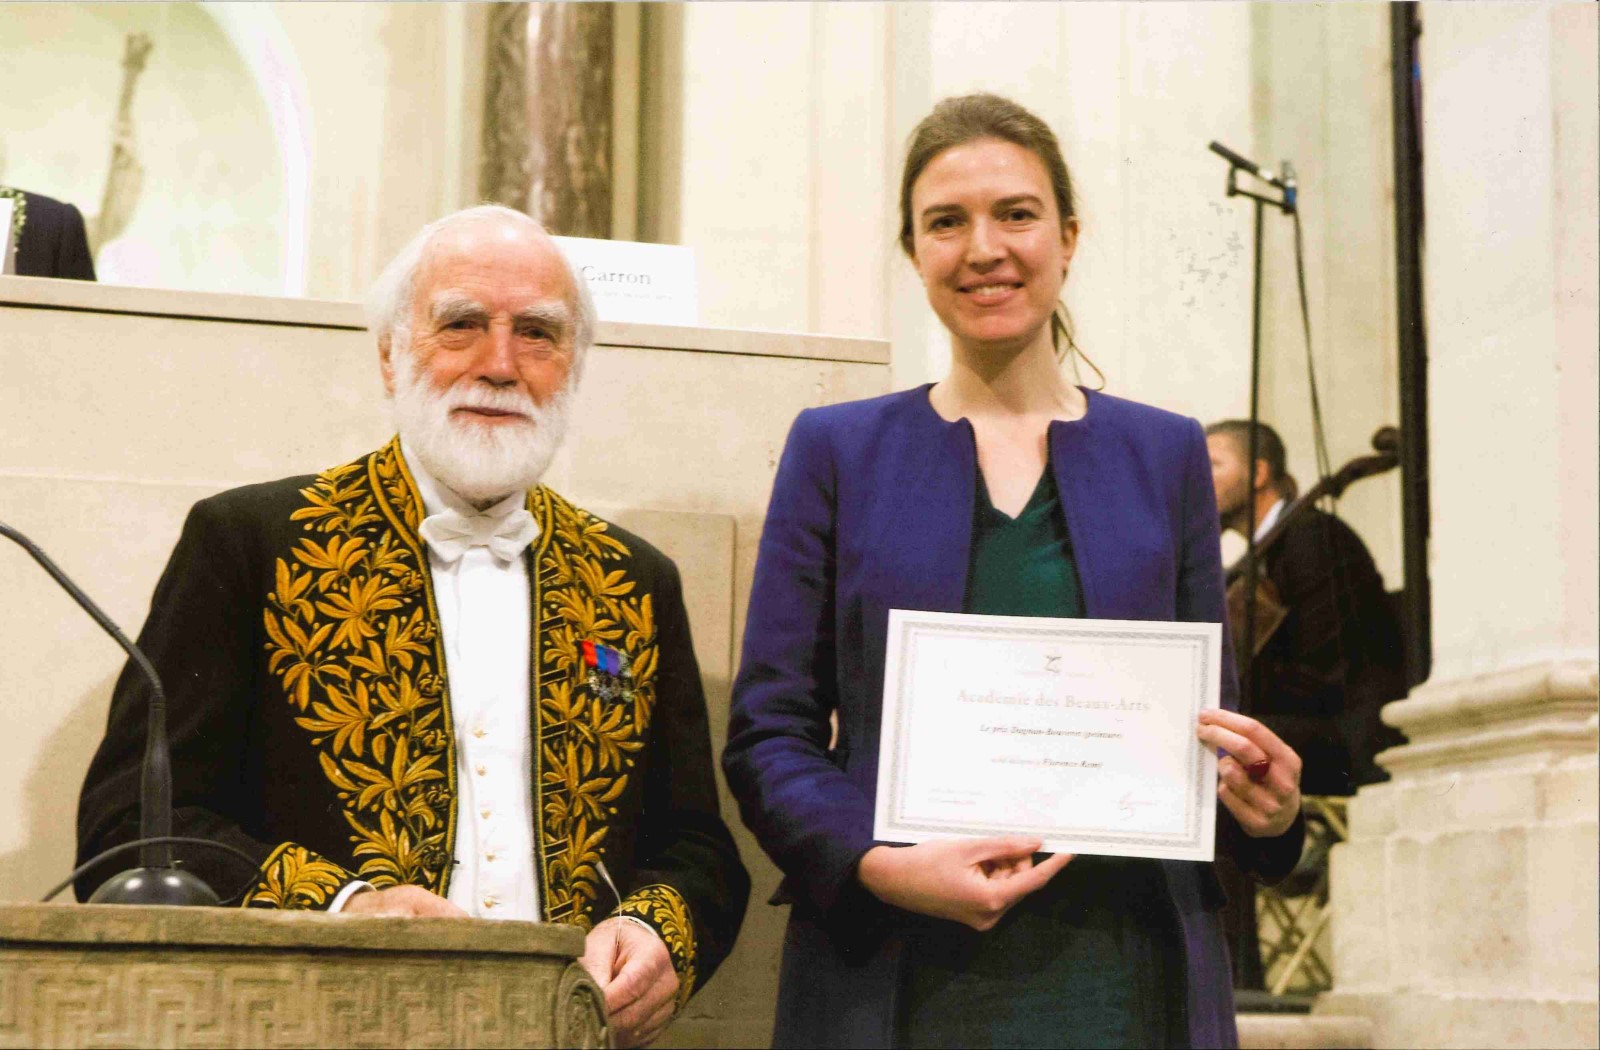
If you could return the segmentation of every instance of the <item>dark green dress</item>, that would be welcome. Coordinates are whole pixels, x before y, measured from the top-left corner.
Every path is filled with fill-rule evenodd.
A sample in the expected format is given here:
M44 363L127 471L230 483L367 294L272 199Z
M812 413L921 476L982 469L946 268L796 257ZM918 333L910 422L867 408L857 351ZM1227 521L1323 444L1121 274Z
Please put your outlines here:
M1186 1045L1184 964L1177 921L1159 862L1150 860L1081 856L1072 861L1048 886L1024 899L992 930L982 933L952 922L919 918L908 932L905 975L898 1011L897 1044L909 1047L1174 1047ZM994 508L980 473L965 612L983 614L1082 617L1084 609L1072 548L1049 465L1024 510L1013 520Z

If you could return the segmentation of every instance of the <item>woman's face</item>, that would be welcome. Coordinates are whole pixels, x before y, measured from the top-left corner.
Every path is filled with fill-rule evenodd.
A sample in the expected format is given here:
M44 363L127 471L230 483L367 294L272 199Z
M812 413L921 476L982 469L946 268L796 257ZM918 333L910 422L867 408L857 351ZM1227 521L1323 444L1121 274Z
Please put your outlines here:
M1034 152L1009 142L986 138L964 143L936 155L912 186L913 261L925 286L930 304L957 343L972 349L1020 349L1039 339L1048 340L1048 326L1076 244L1077 219L1061 220L1045 165Z

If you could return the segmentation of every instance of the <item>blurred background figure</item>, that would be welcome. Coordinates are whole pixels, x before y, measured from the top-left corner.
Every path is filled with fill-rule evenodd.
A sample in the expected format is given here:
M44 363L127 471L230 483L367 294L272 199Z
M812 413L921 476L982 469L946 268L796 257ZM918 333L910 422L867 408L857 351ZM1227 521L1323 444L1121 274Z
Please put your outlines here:
M1276 543L1265 549L1261 565L1286 613L1267 638L1259 640L1243 710L1262 720L1304 758L1303 787L1308 794L1349 796L1358 786L1389 779L1373 758L1380 751L1403 741L1377 717L1381 705L1405 695L1404 660L1399 623L1371 554L1359 535L1340 518L1309 505L1297 508ZM1294 501L1296 484L1286 470L1286 447L1273 427L1258 424L1259 455L1253 472L1248 469L1249 422L1228 419L1206 428L1222 528L1263 539Z
M1226 420L1207 426L1207 440L1221 527L1261 543L1282 519L1286 522L1275 542L1259 547L1262 578L1283 614L1257 641L1240 708L1269 727L1303 758L1302 785L1307 796L1351 796L1362 785L1389 779L1374 760L1377 752L1405 741L1378 716L1383 704L1406 695L1404 655L1399 621L1367 546L1348 523L1309 504L1295 504L1298 486L1286 469L1287 451L1276 429L1257 424L1257 460L1249 470L1250 423L1246 420ZM1267 985L1258 927L1255 879L1221 856L1216 867L1229 897L1225 918L1236 988L1257 991Z
M132 116L133 96L153 45L149 35L132 32L125 37L122 83L113 128L111 160L98 213L87 222L77 206L41 194L0 185L0 195L14 200L13 225L14 263L7 271L19 275L96 281L94 257L101 247L118 237L127 226L142 189L144 169L137 155ZM0 175L4 172L4 153L0 146Z
M21 276L52 277L94 281L96 277L83 217L76 206L42 195L0 185L0 195L12 199L16 208L12 217L14 240L14 266L7 271Z

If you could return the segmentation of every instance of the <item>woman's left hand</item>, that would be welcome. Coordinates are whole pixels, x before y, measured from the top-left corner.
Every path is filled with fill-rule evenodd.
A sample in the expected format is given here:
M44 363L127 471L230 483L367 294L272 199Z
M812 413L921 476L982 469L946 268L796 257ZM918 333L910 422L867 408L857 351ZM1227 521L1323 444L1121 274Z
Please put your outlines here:
M1280 836L1290 828L1301 808L1300 779L1302 764L1300 757L1271 730L1253 718L1219 708L1201 712L1197 737L1202 743L1226 752L1218 761L1218 797L1250 837L1265 838Z

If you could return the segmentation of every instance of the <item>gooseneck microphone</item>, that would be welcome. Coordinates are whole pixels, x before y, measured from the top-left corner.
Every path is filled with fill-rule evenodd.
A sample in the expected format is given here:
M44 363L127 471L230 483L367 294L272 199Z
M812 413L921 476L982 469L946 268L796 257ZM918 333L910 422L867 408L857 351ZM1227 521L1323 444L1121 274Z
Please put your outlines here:
M218 895L196 875L172 866L170 844L176 840L226 848L225 844L172 837L172 779L166 719L166 698L158 676L148 658L117 626L37 545L13 528L0 521L0 532L23 548L126 653L148 681L150 688L145 747L141 768L140 867L121 872L102 884L91 897L90 903L115 903L175 905L219 905ZM78 869L83 872L109 853L121 852L127 847L115 847Z
M1294 177L1291 169L1286 168L1282 178L1269 169L1265 169L1234 151L1213 140L1209 145L1209 149L1226 160L1233 166L1241 169L1274 186L1287 191L1294 189Z

